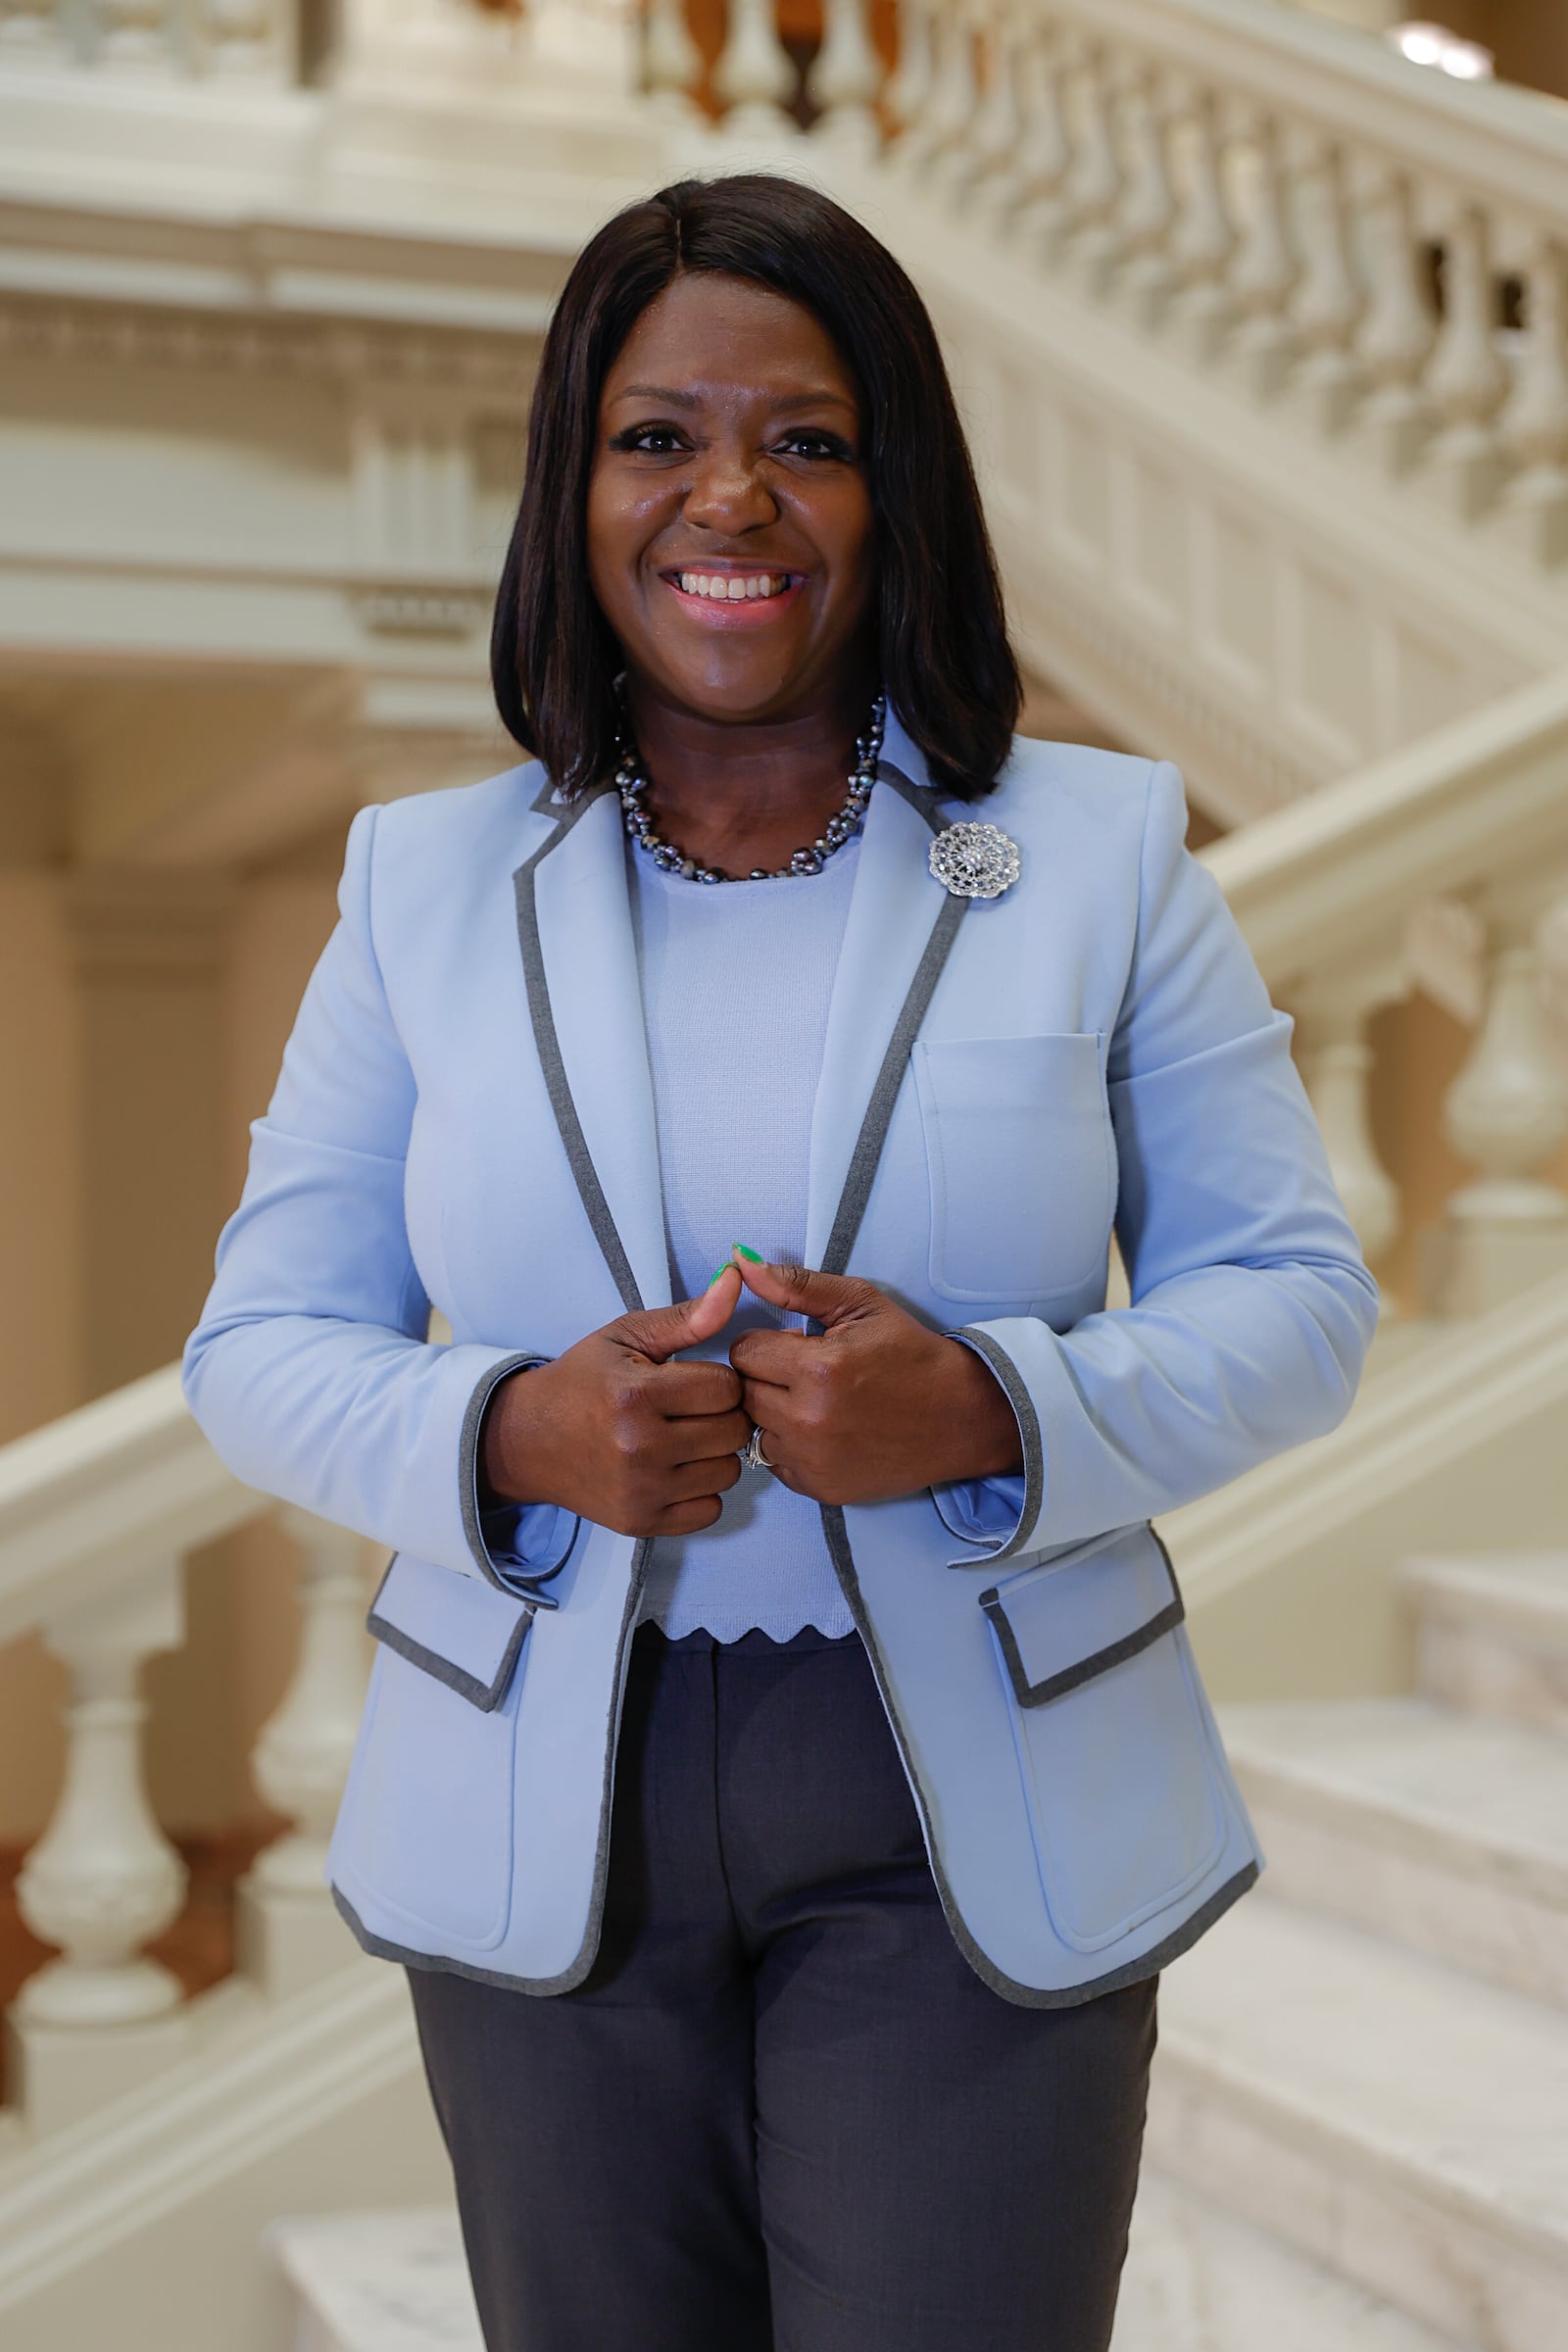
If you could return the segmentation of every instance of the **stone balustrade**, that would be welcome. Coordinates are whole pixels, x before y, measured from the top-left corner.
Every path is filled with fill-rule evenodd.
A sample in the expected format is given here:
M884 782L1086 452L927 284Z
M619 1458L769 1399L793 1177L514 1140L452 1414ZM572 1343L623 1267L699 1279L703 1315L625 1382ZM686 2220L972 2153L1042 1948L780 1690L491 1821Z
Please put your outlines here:
M1302 427L1467 523L1483 523L1536 564L1555 566L1568 550L1568 162L1558 109L1528 92L1427 74L1369 37L1296 11L1210 0L901 0L897 66L887 72L870 43L868 0L829 0L822 47L805 84L813 140L852 145L1042 274L1061 278L1202 368L1220 368L1257 401L1286 405ZM766 0L730 0L728 38L713 80L726 138L792 136L797 78ZM697 83L697 59L673 42L670 0L656 0L649 76L664 92Z
M140 1684L149 1659L183 1642L185 1556L200 1544L274 1514L299 1554L299 1639L295 1665L281 1702L258 1735L250 1760L259 1794L292 1826L263 1850L238 1889L237 1955L240 1980L253 1998L280 1999L352 1956L323 1877L326 1845L352 1751L365 1687L366 1550L357 1537L243 1488L217 1460L185 1409L174 1365L0 1449L0 1641L35 1631L65 1669L65 1776L51 1821L25 1857L16 1889L22 1919L58 1953L27 1978L6 2020L16 2066L12 2097L34 2132L62 2126L157 2073L191 2047L193 2010L172 1975L145 1951L182 1909L186 1869L149 1804L143 1769L148 1704Z

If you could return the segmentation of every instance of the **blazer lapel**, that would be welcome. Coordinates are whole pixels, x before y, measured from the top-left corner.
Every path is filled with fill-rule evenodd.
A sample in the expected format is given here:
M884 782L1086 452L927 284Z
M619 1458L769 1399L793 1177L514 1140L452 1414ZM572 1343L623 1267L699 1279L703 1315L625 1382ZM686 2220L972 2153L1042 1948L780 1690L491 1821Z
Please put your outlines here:
M877 788L870 797L830 1004L810 1141L806 1250L808 1264L832 1272L846 1271L871 1189L892 1110L915 1036L969 901L950 895L930 872L926 854L932 835L948 821L926 780L925 764L890 710Z
M618 795L606 789L570 805L554 804L548 783L533 807L557 819L554 832L514 872L518 935L535 1041L561 1136L588 1217L625 1307L633 1309L670 1303L671 1294L651 1075L624 861L624 834Z

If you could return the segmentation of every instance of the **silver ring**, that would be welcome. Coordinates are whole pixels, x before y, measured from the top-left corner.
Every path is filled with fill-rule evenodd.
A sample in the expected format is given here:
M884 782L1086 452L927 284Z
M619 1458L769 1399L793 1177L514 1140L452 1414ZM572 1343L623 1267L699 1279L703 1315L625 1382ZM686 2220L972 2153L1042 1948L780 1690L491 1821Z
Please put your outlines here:
M755 1423L742 1457L746 1465L758 1469L771 1470L773 1466L762 1453L760 1442L761 1431Z

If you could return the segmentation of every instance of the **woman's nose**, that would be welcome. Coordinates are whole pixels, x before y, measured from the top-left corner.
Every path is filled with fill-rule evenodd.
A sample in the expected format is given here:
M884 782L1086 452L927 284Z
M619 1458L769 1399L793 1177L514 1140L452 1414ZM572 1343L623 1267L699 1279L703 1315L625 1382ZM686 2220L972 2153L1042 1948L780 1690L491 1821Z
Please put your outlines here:
M730 448L700 452L683 506L685 519L718 532L733 532L775 519L779 509L765 476L764 464L760 455Z

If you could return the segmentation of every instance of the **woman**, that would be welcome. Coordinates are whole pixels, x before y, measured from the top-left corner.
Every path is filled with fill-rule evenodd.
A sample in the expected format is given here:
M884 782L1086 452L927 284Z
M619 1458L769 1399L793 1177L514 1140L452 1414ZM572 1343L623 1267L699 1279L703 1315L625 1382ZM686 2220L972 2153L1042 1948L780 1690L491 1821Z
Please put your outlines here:
M1170 764L1012 738L1020 692L972 474L928 318L892 257L822 195L753 175L668 189L613 219L577 261L549 330L533 402L527 479L496 613L494 682L527 764L482 784L362 811L350 829L337 928L309 986L185 1367L191 1409L239 1475L395 1547L368 1620L379 1647L327 1874L361 1943L405 1964L491 2352L1103 2352L1137 2176L1158 1973L1252 1882L1261 1861L1195 1671L1173 1574L1149 1519L1338 1422L1351 1399L1377 1308L1276 1013L1214 884L1186 852L1183 787ZM1103 1311L1113 1224L1134 1303Z

